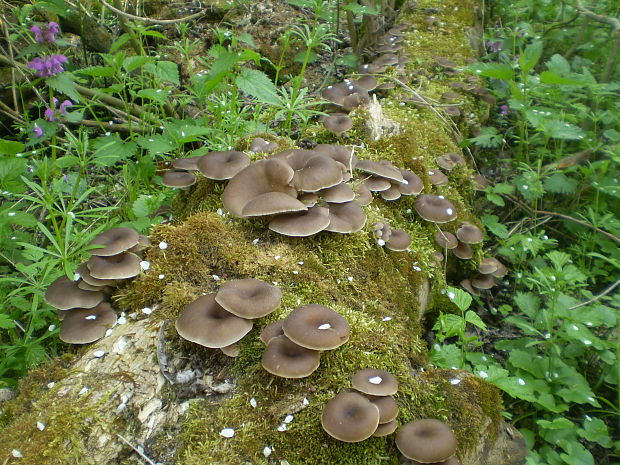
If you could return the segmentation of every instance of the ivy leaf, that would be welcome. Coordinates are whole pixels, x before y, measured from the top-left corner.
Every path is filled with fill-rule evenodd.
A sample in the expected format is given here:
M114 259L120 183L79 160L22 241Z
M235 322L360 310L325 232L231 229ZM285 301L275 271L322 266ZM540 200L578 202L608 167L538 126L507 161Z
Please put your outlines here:
M553 193L568 194L576 192L578 186L578 182L574 179L570 178L563 173L556 173L546 179L543 183L544 188L548 191Z

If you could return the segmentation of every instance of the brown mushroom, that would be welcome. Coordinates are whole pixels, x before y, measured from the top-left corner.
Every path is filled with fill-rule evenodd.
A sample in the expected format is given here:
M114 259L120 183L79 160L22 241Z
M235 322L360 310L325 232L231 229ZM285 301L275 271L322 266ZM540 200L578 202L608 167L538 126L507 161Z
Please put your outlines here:
M320 361L320 352L299 346L283 335L271 338L268 342L262 358L262 365L265 370L274 375L285 378L301 378L306 377L313 373L319 367Z
M321 418L321 424L324 430L331 436L343 442L360 442L370 437L376 430L379 424L379 412L378 408L362 395L354 392L341 392L327 403L323 410Z
M193 173L183 170L170 170L166 171L162 177L162 184L167 187L178 188L186 188L191 186L196 183L196 177Z
M207 178L215 180L226 180L232 178L250 164L250 159L245 153L237 151L217 151L211 152L201 157L197 164L199 171Z
M280 304L282 293L279 288L263 281L256 279L251 278L247 279L240 279L228 281L222 284L215 296L215 301L223 308L227 311L239 317L246 319L254 319L266 316L277 308Z
M468 222L464 221L456 232L456 235L460 242L468 244L475 244L479 243L483 241L483 232L479 228L472 224Z
M91 308L97 306L103 300L104 296L101 292L96 292L80 289L75 281L71 281L65 276L61 276L52 283L46 291L45 298L46 303L60 310L67 310L77 308Z
M293 342L303 347L314 350L329 350L334 349L348 341L350 332L350 327L346 319L330 308L319 304L307 304L295 308L285 319L282 326L285 335Z
M64 316L59 336L62 341L73 344L85 344L93 342L103 337L109 327L113 326L117 319L116 315L109 302L102 302L92 308L77 308L64 312Z
M361 370L355 373L352 378L352 384L353 388L365 394L376 396L385 396L394 395L398 390L398 381L392 374L384 370L370 368Z
M138 244L140 235L135 230L125 227L120 227L116 228L113 228L101 233L91 240L88 245L91 246L95 245L102 247L87 250L91 255L104 256L110 256L118 254L131 248Z
M330 225L329 210L325 207L313 206L308 208L305 212L281 214L274 217L269 223L269 229L280 234L297 237L306 237L317 233L326 229Z
M141 258L134 254L127 252L107 257L92 256L86 263L91 276L98 279L114 280L131 278L137 276L141 270L140 266Z
M442 196L423 194L418 197L415 203L415 209L420 216L427 221L430 221L436 223L445 223L453 220L457 218L457 214L454 207L451 202L446 199Z
M439 420L431 419L424 419L411 422L401 427L397 433L395 441L397 447L402 454L409 459L416 460L423 463L443 462L455 454L457 443L455 436L449 426Z

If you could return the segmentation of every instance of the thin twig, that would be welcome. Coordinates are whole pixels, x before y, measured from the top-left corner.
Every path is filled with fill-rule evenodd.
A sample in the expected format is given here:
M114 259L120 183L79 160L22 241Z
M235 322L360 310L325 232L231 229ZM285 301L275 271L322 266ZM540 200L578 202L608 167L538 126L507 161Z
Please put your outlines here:
M554 212L542 210L535 210L535 213L545 215L559 217L571 221L589 228L597 232L606 236L612 240L620 244L620 238L591 224L586 222L561 213Z
M117 433L117 437L121 439L124 442L130 447L141 457L150 465L158 465L153 461L147 456L139 449L132 444L125 438L121 435Z
M616 31L620 31L620 19L609 16L598 14L584 7L584 6L581 0L576 0L576 9L586 16L593 19L598 22L607 24L611 26Z
M114 7L108 3L104 0L101 0L101 3L106 7L115 13L128 19L147 23L156 24L174 24L183 22L195 19L207 13L209 9L206 8L198 12L191 15L176 19L170 20L163 20L137 16L124 12Z
M620 279L618 279L608 287L601 293L595 296L587 301L573 306L568 309L571 310L587 305L588 305L598 300L608 294L620 285Z

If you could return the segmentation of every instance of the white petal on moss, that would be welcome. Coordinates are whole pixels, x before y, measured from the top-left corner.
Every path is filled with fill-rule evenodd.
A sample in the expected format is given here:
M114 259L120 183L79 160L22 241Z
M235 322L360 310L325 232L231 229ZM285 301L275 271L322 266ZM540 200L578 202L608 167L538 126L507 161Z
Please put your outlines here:
M257 407L257 402L255 398L251 398L249 402L252 407L255 408Z
M23 456L23 455L20 450L16 449L13 449L12 452L12 456L15 458L22 458Z
M166 250L168 247L168 243L164 241L163 241L159 243L159 248L162 250Z
M42 431L44 430L46 426L45 423L38 421L36 425L38 430Z
M93 355L94 357L99 358L103 357L105 355L105 351L101 350L98 350L93 353Z
M271 447L265 446L263 450L263 454L265 458L267 458L271 455L272 451Z
M285 423L287 424L292 422L294 418L294 416L289 414L285 417L284 422Z
M233 437L235 433L234 429L230 428L225 428L221 430L220 435L223 437L227 438L231 438Z
M150 267L150 262L145 260L144 260L140 262L140 266L143 271L147 271Z
M450 380L450 382L452 385L456 385L460 383L461 381L461 380L457 378L454 378Z

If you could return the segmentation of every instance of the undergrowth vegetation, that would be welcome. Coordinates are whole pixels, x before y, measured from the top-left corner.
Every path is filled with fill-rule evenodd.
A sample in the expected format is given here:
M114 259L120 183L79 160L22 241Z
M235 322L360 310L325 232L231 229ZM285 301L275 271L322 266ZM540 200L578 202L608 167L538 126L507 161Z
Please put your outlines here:
M620 26L618 5L611 0L546 2L493 0L487 12L481 59L462 71L484 77L497 100L489 119L462 144L473 151L482 172L493 182L478 205L492 251L512 269L500 291L476 297L451 286L446 291L456 310L437 319L431 357L436 366L467 369L505 392L506 416L521 430L529 447L528 464L579 465L618 463L619 388L618 383L620 283ZM280 37L279 56L272 60L258 53L252 37L221 24L212 31L212 44L205 52L185 22L167 26L173 40L156 27L115 16L95 2L102 22L121 31L104 52L94 53L79 49L50 18L67 20L78 12L62 0L43 0L7 9L2 25L5 38L0 53L9 100L0 103L3 124L0 130L0 296L0 387L14 387L29 369L64 351L57 336L57 312L43 302L46 287L63 274L72 279L91 238L113 225L128 225L143 233L164 220L175 193L161 187L161 174L168 160L232 148L246 135L261 133L302 139L304 128L323 112L322 102L312 96L306 80L308 67L320 58L343 70L358 63L355 53L335 57L343 33L338 28L340 14L346 16L353 52L366 46L362 20L382 14L381 8L349 2L295 0L288 2L306 10L308 21L293 25Z

